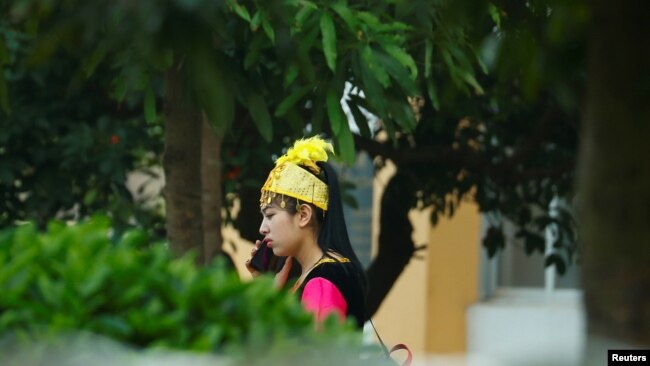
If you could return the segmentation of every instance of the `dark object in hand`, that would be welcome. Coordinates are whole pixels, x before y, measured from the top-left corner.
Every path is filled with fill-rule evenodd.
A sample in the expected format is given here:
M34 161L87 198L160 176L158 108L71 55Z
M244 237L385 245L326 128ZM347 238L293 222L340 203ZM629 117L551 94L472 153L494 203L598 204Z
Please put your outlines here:
M272 248L267 246L267 241L262 241L261 245L251 259L250 266L256 270L260 272L276 272L282 268L282 264L284 263L285 257L279 257L274 255Z

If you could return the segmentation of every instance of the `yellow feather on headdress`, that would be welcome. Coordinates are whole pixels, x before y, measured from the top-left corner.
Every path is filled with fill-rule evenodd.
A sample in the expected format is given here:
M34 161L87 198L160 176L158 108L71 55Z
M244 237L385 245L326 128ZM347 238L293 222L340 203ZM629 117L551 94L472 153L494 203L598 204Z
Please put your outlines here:
M294 144L293 147L288 150L287 153L276 160L276 166L289 162L309 168L313 172L317 174L320 172L320 168L315 164L318 162L325 162L329 159L327 152L335 153L332 144L325 141L318 136L315 136L310 138L297 140Z

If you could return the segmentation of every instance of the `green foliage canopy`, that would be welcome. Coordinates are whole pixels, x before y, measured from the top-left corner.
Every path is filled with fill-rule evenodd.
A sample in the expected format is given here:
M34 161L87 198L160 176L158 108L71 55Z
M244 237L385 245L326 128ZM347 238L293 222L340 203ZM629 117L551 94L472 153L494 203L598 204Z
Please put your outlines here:
M477 201L482 211L508 217L527 227L520 235L530 239L527 248L532 252L542 250L533 227L560 221L549 216L534 218L527 207L534 204L545 210L554 196L571 198L572 164L577 137L570 124L577 120L583 75L584 3L558 0L522 3L500 2L397 1L393 2L245 1L142 1L135 5L124 0L110 5L72 1L61 3L42 0L25 0L10 6L9 18L13 26L31 30L38 40L29 57L33 63L43 62L60 49L84 59L79 67L84 77L93 77L100 65L108 65L119 74L112 80L112 94L119 102L130 93L142 94L146 120L153 121L161 109L158 96L165 94L155 86L161 73L173 66L184 71L190 96L205 110L217 131L233 139L223 144L235 154L225 165L244 185L253 186L260 178L249 172L239 153L251 146L262 145L247 155L253 159L269 157L284 138L319 132L329 132L346 161L351 162L356 148L395 162L403 171L411 170L413 207L434 207L433 222L442 214L452 215L461 200L469 197ZM353 137L339 103L344 83L349 81L366 95L347 100L362 138ZM361 108L378 115L390 141L375 145ZM251 125L271 144L232 141ZM404 97L419 96L425 101L418 120ZM484 240L493 254L503 243L500 234ZM573 236L570 219L564 222L568 238ZM492 233L499 233L499 218L493 224Z
M411 40L421 41L424 36L429 52L434 46L447 56L447 65L456 83L481 91L474 76L475 63L464 57L467 41L459 25L442 20L461 13L449 5L417 1L410 5L399 2L395 4L348 2L328 2L285 0L269 1L142 1L135 5L127 1L108 4L73 1L59 3L41 0L20 1L11 8L12 20L23 26L38 24L38 40L29 58L35 63L43 62L62 47L82 58L81 71L89 78L103 62L119 69L121 74L114 80L113 94L119 101L130 91L143 92L147 120L154 119L155 104L152 77L173 66L184 69L191 95L206 112L215 129L223 135L231 127L238 105L246 109L265 141L272 140L274 126L284 120L294 127L293 134L303 133L306 119L310 121L312 132L329 131L345 161L352 162L354 158L354 141L339 103L347 80L366 93L366 101L349 102L354 108L365 107L384 120L392 137L396 128L407 133L415 128L416 121L404 96L419 95L421 91L415 81L421 71L417 64L424 65L426 77L431 74L430 52L417 61L407 49ZM428 91L435 94L435 87L429 82ZM415 26L406 22L415 15ZM435 32L436 26L444 30Z
M450 5L429 37L418 33L408 43L407 51L417 60L423 60L417 82L420 89L430 91L414 102L420 120L412 132L399 131L395 138L383 143L359 139L358 146L373 156L393 161L406 184L402 190L415 193L409 198L411 207L432 209L432 222L436 223L441 216L451 217L463 200L475 201L487 219L488 229L483 242L490 256L496 254L505 244L504 221L508 220L518 227L516 237L521 239L526 253L545 253L544 230L554 226L559 233L553 244L554 252L546 264L558 264L561 273L565 262L573 263L577 247L575 222L570 211L563 207L554 213L549 208L555 198L571 204L574 194L573 186L580 116L580 101L584 92L586 23L588 16L585 3L556 0L521 3L495 1L473 9L469 1ZM441 46L439 39L447 39L447 46ZM412 19L421 19L413 13L407 13ZM478 71L467 76L467 69Z
M111 70L101 66L92 80L85 82L79 76L79 61L59 51L39 68L30 67L26 62L35 37L26 30L20 30L3 20L0 24L0 44L6 45L7 56L3 76L8 86L8 97L11 102L11 109L0 113L0 228L18 221L34 220L42 227L53 217L68 219L83 217L98 210L110 212L116 229L122 230L134 224L148 227L161 234L161 209L149 209L136 202L126 186L126 175L129 171L149 166L157 161L162 149L162 129L158 120L145 125L141 111L142 95L135 95L119 104L106 93L113 80Z

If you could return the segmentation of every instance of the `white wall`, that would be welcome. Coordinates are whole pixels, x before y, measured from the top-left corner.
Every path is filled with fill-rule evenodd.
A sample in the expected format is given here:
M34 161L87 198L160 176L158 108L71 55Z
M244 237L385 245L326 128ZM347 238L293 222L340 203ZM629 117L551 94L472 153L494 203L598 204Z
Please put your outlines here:
M543 289L515 289L501 288L488 300L482 301L470 307L467 312L468 325L468 353L501 360L504 366L521 365L577 365L581 363L585 344L586 324L582 301L581 290L558 290L546 293Z

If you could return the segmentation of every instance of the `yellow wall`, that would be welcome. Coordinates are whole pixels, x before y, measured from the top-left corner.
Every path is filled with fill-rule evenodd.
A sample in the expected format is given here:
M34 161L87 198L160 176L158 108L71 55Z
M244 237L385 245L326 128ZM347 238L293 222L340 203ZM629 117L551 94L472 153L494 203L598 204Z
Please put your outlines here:
M427 256L428 257L427 290L426 298L427 304L425 343L425 349L427 353L453 353L464 352L466 348L466 308L478 300L478 286L480 218L476 204L463 202L461 206L452 219L443 219L431 232Z
M424 336L426 331L425 315L426 311L426 291L427 261L425 251L419 254L426 258L420 260L412 259L400 276L373 318L376 327L380 335L388 347L400 343L406 344L415 352L423 352L425 348ZM379 231L379 214L380 200L385 186L395 171L394 165L389 162L386 167L376 174L373 190L373 249L376 250ZM412 237L416 245L427 243L430 230L429 218L429 211L422 212L413 210L408 214L414 229Z
M426 317L426 307L427 265L426 252L423 251L420 255L425 259L412 259L396 282L386 298L373 318L380 335L388 347L400 343L406 344L414 352L420 353L425 351ZM420 224L414 227L414 238L416 245L428 242L427 234L429 225L427 213L412 211L409 215L412 222Z
M252 276L245 266L245 261L251 257L250 252L253 247L253 243L241 238L238 231L231 226L227 226L222 229L224 240L224 251L230 254L235 264L239 274L243 281L247 281L252 280Z
M413 239L416 245L428 243L427 251L420 253L425 260L412 259L374 316L374 320L381 337L389 347L398 343L405 343L416 353L457 353L465 351L466 341L465 309L478 299L478 283L480 218L476 204L464 201L452 219L441 219L436 227L432 228L429 219L430 211L411 211L409 217L414 228ZM394 172L394 167L390 164L376 176L374 190L373 241L375 249L378 235L379 202L383 188Z

